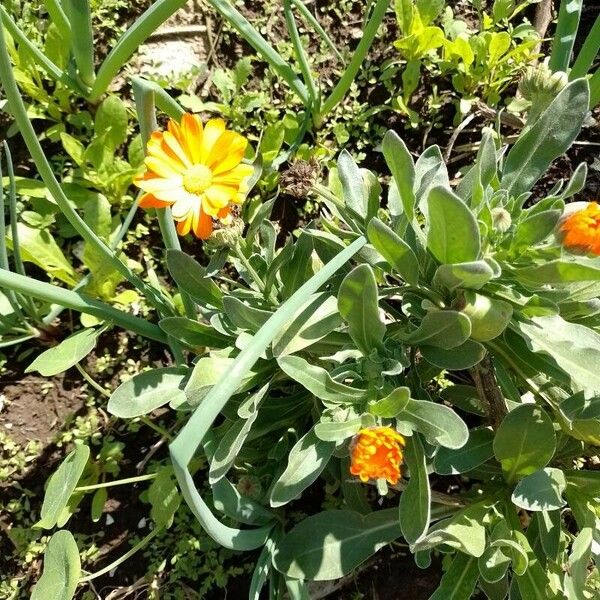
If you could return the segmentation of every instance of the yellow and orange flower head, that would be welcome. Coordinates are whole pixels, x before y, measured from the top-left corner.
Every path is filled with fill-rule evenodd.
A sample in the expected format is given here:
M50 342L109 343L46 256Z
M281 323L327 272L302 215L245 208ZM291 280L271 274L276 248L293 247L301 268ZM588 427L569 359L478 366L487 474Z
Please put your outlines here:
M567 207L567 212L563 218L559 228L562 246L573 253L588 253L600 256L600 205L596 202L590 202L580 208L575 206L569 211L572 205Z
M405 441L403 437L390 427L375 427L360 430L354 438L351 444L351 460L350 473L359 477L362 482L379 479L386 479L388 483L395 485L400 477Z
M231 204L242 204L248 191L248 180L253 172L253 166L242 163L248 141L242 135L226 129L223 119L211 119L204 126L199 116L187 113L183 115L181 123L169 120L167 131L155 131L147 144L146 171L135 178L134 183L145 192L139 205L144 208L161 208L170 207L180 235L185 235L192 231L199 239L208 239L213 229L213 219L219 219L224 225L231 222Z

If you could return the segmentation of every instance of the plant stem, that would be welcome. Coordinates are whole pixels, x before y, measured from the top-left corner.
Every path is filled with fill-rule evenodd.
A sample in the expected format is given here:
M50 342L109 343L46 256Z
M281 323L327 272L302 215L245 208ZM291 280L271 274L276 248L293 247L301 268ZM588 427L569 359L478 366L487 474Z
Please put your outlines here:
M98 317L103 320L113 322L123 328L140 335L164 343L168 342L166 336L159 327L143 319L129 314L79 292L65 289L2 269L0 269L0 288L11 289L35 298Z
M80 364L81 363L76 363L75 366L76 368L90 386L104 396L110 398L111 395L109 391L104 388L94 380Z
M80 578L79 583L90 581L111 571L127 560L146 545L152 539L164 529L161 527L156 527L145 537L126 553L99 571L92 574Z
M266 285L262 278L256 271L243 251L238 240L233 247L234 254L239 260L261 292L265 297L267 296ZM270 292L269 299L273 304L277 305L277 299L273 292Z
M490 354L487 352L482 361L476 365L470 370L479 396L481 400L488 407L488 418L494 430L498 429L501 423L508 412L506 406L503 394L498 385L492 360Z
M141 416L137 418L139 418L140 422L151 428L158 433L168 441L171 442L173 439L172 435L168 431L162 427L153 422L152 420L145 416Z
M157 477L157 473L150 473L144 475L133 477L123 479L114 481L84 486L80 486L75 488L74 492L83 492L94 491L98 489L135 483L152 480Z

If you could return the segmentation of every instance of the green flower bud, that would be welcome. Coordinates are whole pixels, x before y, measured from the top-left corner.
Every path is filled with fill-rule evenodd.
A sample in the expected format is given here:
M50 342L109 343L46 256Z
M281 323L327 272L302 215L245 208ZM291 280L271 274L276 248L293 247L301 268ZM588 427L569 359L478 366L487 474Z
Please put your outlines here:
M505 233L510 227L512 223L511 215L507 210L501 207L497 207L493 209L492 208L491 212L493 224L495 230L501 233Z

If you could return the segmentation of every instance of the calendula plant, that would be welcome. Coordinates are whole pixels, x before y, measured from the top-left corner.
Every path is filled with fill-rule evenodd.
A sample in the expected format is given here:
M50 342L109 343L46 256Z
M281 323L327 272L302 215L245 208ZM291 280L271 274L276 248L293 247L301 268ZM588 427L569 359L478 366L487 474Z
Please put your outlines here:
M383 546L404 538L420 567L430 564L433 553L444 554L445 573L433 599L470 599L477 588L490 598L594 598L598 590L597 556L600 479L587 463L600 443L598 302L600 210L596 204L565 206L585 186L586 164L529 207L528 201L550 164L568 149L580 131L589 107L589 82L579 78L565 86L508 151L486 130L475 161L453 188L439 148L430 146L416 161L396 133L388 131L381 145L391 176L385 203L379 178L342 152L326 183L302 180L306 194L320 202L323 217L278 248L276 226L268 220L271 202L249 212L243 197L255 177L244 160L246 141L217 120L205 122L169 103L171 121L165 131L155 131L153 90L137 83L136 102L146 150L146 172L135 181L144 191L143 206L205 239L206 267L170 244L165 258L175 288L149 287L124 270L128 282L157 306L158 325L68 291L0 269L0 285L16 293L53 301L100 318L106 327L120 326L170 347L176 364L144 371L111 391L107 409L115 417L147 419L160 406L172 411L173 427L162 433L169 442L171 464L134 481L152 480L148 493L154 529L122 557L95 573L82 572L76 541L66 528L55 532L46 549L45 570L31 597L70 600L80 585L115 568L169 526L183 498L206 532L223 547L239 551L261 549L248 594L255 600L267 584L272 598L308 598L310 580L330 580L347 575ZM84 494L134 480L81 481L90 471L89 448L79 444L50 478L38 526L45 529L63 528ZM78 362L94 346L99 329L82 330L39 356L31 367L50 374ZM295 501L325 480L339 508L302 516ZM51 174L27 131L17 93L8 98L41 173L52 183Z

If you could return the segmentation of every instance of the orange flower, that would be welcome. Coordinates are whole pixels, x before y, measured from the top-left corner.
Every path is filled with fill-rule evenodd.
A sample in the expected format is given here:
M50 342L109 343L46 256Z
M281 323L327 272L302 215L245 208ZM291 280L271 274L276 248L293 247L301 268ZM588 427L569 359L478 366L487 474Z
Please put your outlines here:
M600 207L597 202L590 202L582 209L570 213L563 220L560 226L560 231L562 235L562 245L567 249L573 252L580 253L591 253L600 256Z
M188 113L183 115L180 125L170 119L167 131L155 131L147 144L146 171L134 179L134 183L145 192L139 205L144 208L164 208L170 206L180 235L186 235L191 229L198 238L207 239L213 230L213 219L218 219L225 224L231 223L230 204L242 204L249 189L247 182L253 171L253 166L241 162L248 142L242 135L226 129L223 119L211 119L204 126L199 116Z
M389 427L374 427L360 430L353 439L351 446L351 460L350 473L359 477L361 481L366 482L371 479L385 478L392 486L397 483L400 476L400 467L403 460L403 449L405 445L405 439L398 433Z

